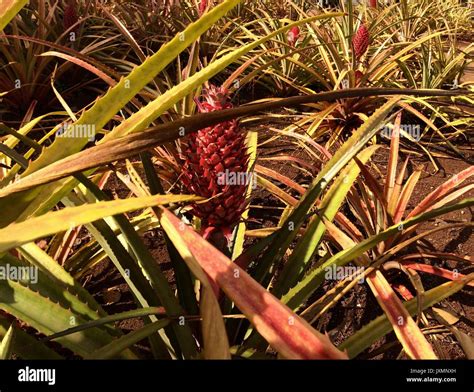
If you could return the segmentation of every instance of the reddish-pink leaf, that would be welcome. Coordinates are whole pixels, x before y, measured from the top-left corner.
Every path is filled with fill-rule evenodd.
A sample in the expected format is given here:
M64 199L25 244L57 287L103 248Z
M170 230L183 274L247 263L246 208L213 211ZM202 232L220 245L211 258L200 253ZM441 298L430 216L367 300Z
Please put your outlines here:
M400 263L404 266L411 269L431 274L442 277L449 280L460 280L466 277L465 275L460 273L456 271L452 271L442 268L425 264L416 263L408 261L401 261ZM474 282L470 281L467 285L474 287Z
M260 285L244 271L190 228L182 225L181 221L174 215L165 209L161 209L160 222L172 241L178 241L187 246L187 251L191 253L209 279L217 284L246 316L256 329L269 343L273 348L286 358L295 359L346 359L347 355L336 348L330 341L328 337L315 330L305 321L294 313ZM196 266L189 262L189 257L184 257L193 273ZM179 238L175 237L179 229Z
M377 270L367 276L367 282L376 296L378 302L386 314L398 338L402 344L407 354L414 359L437 359L437 358L432 348L419 328L404 306L400 299L395 294L390 285L381 272Z
M298 192L301 195L305 195L306 189L297 183L286 176L277 172L273 170L257 164L255 166L255 170L257 173L265 175L273 179L278 181L291 188Z
M466 169L455 175L447 181L441 185L432 192L424 199L408 214L407 219L415 216L427 211L431 210L436 202L443 196L450 192L454 188L471 176L474 175L474 166L470 166L470 167Z
M421 170L415 170L409 178L406 183L401 193L394 212L393 213L393 219L394 223L399 223L402 219L409 201L410 200L416 185L417 184L421 174Z
M393 289L401 295L405 301L408 301L414 298L414 297L408 288L404 285L399 283L394 283L396 284L392 284Z

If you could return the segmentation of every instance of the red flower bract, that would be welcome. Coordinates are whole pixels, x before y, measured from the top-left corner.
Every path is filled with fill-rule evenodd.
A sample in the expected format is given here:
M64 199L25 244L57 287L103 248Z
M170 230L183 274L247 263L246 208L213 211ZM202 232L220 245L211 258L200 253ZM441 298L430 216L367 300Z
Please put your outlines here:
M233 227L238 221L247 204L245 199L249 176L247 175L248 157L244 133L239 131L239 125L237 120L222 122L214 126L205 128L188 136L182 146L183 172L182 181L188 192L206 198L211 198L207 202L193 205L193 214L201 219L201 225L205 238L209 237L214 231L219 230L228 237ZM214 86L210 86L198 102L199 112L209 112L232 108L227 90Z

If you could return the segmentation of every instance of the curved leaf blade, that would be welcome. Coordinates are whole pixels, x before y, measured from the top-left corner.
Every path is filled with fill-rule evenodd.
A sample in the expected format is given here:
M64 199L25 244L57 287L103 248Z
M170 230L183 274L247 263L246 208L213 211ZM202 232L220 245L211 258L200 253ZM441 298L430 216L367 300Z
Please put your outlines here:
M212 281L220 287L246 316L256 329L270 344L277 351L286 358L301 359L344 359L347 355L334 348L328 337L315 330L305 321L295 314L261 286L244 271L190 228L185 226L180 230L180 220L165 209L161 209L160 223L173 241L179 241L187 247L187 251L193 255L192 262L189 262L189 257L184 257L193 273L200 273L201 268ZM194 262L198 263L198 270ZM183 245L178 249L183 250ZM179 237L175 234L179 232Z

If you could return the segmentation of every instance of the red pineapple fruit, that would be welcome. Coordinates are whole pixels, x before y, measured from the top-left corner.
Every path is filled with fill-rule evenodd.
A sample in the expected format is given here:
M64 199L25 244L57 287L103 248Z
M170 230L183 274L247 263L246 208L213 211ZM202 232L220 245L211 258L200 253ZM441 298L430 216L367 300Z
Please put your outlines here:
M248 160L247 147L245 141L245 134L239 130L238 120L231 120L203 129L188 136L182 146L183 171L182 180L184 186L188 192L206 198L213 198L203 204L193 204L193 214L201 219L203 237L210 240L212 233L219 232L229 240L234 226L238 223L240 217L246 206L246 197L247 181L237 180L242 178L247 179ZM203 94L201 101L197 101L199 112L204 113L232 108L228 91L224 88L211 85Z
M295 46L300 36L300 30L298 26L293 26L289 31L287 35L288 42L291 46Z
M77 8L76 4L74 0L70 0L64 10L64 14L63 19L64 29L67 30L75 24L76 24L79 19L78 13L77 12Z
M357 60L359 60L362 56L367 50L369 45L370 37L369 31L368 30L364 24L362 24L359 28L354 36L352 41L354 49L354 53Z
M198 8L199 16L202 16L205 12L208 6L208 0L201 0L199 4L199 10Z

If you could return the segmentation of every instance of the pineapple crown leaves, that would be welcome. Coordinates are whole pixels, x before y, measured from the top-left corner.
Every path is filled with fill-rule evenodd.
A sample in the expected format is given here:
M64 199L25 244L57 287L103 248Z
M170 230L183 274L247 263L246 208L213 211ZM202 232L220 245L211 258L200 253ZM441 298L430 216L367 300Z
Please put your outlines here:
M201 100L196 98L195 101L197 106L200 113L207 113L219 110L229 109L233 107L232 103L230 101L229 90L224 87L218 87L214 85L210 85L203 93L201 97Z

